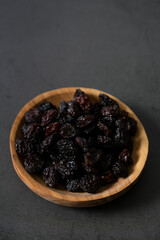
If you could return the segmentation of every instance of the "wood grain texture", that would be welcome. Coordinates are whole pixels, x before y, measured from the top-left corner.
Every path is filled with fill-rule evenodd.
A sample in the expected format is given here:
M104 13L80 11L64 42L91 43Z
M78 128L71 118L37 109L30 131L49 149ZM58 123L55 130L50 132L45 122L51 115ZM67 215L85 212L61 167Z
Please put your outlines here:
M27 173L23 166L23 162L22 161L17 154L15 148L15 139L22 137L21 128L24 122L24 115L26 111L42 102L46 101L50 101L58 107L60 101L63 99L67 101L72 99L75 91L78 88L72 87L74 88L66 88L58 89L43 93L33 99L26 104L19 113L16 118L13 124L10 135L10 148L13 165L18 175L23 182L34 192L40 196L52 202L62 205L74 207L89 207L103 204L112 200L120 196L126 192L138 179L145 165L148 153L148 148L149 144L147 136L143 126L141 122L130 108L125 104L118 99L111 95L107 93L110 97L117 101L121 109L128 111L130 116L136 119L138 124L138 131L133 139L134 145L133 153L132 155L134 163L130 168L130 172L129 176L125 179L119 178L117 182L113 184L106 185L105 187L101 187L99 192L95 194L85 193L75 193L69 192L62 188L62 186L58 186L57 188L50 188L45 185L41 177L37 175ZM95 102L98 98L99 93L103 92L95 89L84 88L80 88L84 91L90 96L91 101Z

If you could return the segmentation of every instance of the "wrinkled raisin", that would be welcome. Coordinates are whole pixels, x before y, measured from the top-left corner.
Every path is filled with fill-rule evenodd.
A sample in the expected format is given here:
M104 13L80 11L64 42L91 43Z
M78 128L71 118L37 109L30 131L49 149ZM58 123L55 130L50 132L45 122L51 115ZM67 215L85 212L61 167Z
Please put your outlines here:
M49 124L46 128L44 136L47 137L53 134L56 134L56 136L59 132L60 127L60 123L59 122L56 122Z
M98 135L97 139L97 143L98 145L103 147L106 148L111 148L113 146L113 142L111 138L104 135Z
M32 153L34 149L33 144L32 144L29 142L23 139L17 139L15 143L15 147L18 154L23 155L25 155L29 153Z
M129 151L126 149L124 149L119 155L118 157L120 161L124 163L126 165L131 165L133 162L132 158Z
M41 125L43 126L43 127L48 125L56 119L57 115L57 110L51 109L49 110L48 110L43 114L42 119Z
M76 174L78 167L77 163L75 162L77 161L71 160L67 161L65 160L61 160L59 163L58 167L58 171L63 179L67 179L71 178Z
M69 123L67 123L63 125L60 129L60 135L64 138L74 138L76 135L76 130L74 126Z
M105 183L111 183L116 181L116 178L113 173L112 170L107 171L103 176L102 174L101 178Z
M42 115L39 109L37 108L32 108L27 112L25 114L25 118L26 122L31 123L40 123L41 121Z
M43 102L45 103L41 103L38 108L42 114L43 113L46 112L48 110L52 109L57 110L56 106L55 106L50 102Z
M24 139L25 137L28 141L33 142L40 142L43 137L43 131L42 127L38 124L37 123L33 123L33 124L28 125L24 128L23 129Z
M67 180L67 183L66 187L68 191L72 192L76 192L80 191L80 183L79 179L69 179L71 180Z
M113 174L117 177L123 177L124 178L128 176L128 170L126 166L121 162L120 161L116 161L113 165L112 168Z
M100 121L97 123L97 125L101 131L103 131L105 135L109 137L110 136L112 135L112 130L105 124Z
M85 192L94 193L98 190L99 186L99 180L98 176L97 176L93 174L87 174L83 176L80 181L80 185L81 189Z
M44 161L42 160L40 156L33 154L35 155L28 155L24 160L24 164L25 170L31 173L40 172L42 170L43 170L44 165Z
M77 127L80 128L85 128L89 126L90 124L94 122L94 116L90 114L86 115L84 115L77 118Z
M55 171L54 167L50 166L52 167L48 167L44 169L43 174L43 179L46 185L47 185L52 188L55 186L58 181L58 176L56 170Z
M58 141L57 144L58 149L61 154L64 155L68 156L73 155L71 156L75 155L75 146L72 140L66 139L62 139Z

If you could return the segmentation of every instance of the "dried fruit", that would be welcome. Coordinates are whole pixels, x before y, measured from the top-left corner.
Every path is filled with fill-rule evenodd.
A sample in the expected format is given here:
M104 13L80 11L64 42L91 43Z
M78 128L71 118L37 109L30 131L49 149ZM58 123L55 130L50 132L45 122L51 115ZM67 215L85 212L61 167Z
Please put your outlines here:
M114 182L118 177L127 177L129 165L133 162L131 155L133 148L132 136L136 133L137 127L137 122L125 111L120 109L117 102L105 94L100 94L98 102L91 103L89 96L84 93L81 89L77 89L72 100L67 102L62 100L57 108L50 102L44 102L26 112L25 117L26 122L22 127L22 132L25 139L17 139L15 143L15 147L18 154L23 157L25 169L31 173L35 173L40 172L46 185L50 187L55 187L57 183L65 185L66 189L73 192L81 191L93 193L98 191L99 186Z
M75 160L71 160L67 161L66 160L62 160L59 162L58 169L58 170L62 178L65 179L74 178L72 177L76 174L78 167L78 165Z
M117 177L123 177L124 178L128 176L128 170L126 166L121 162L120 161L116 161L113 166L112 168L113 174Z
M37 123L33 123L33 124L28 125L24 128L23 129L24 138L31 142L36 143L41 141L43 137L43 131L42 127L38 124Z
M49 124L46 128L44 136L47 137L53 134L54 134L58 135L59 133L60 125L62 125L58 122L54 122L54 123Z
M24 159L24 166L25 170L29 172L30 173L34 173L42 171L44 166L44 162L42 158L39 156L35 154L31 155L33 154L29 155Z
M63 125L60 129L60 135L64 138L69 138L67 139L71 138L74 138L76 135L76 131L75 127L71 124L69 123L67 123Z
M43 114L42 119L41 125L43 126L43 127L48 125L52 122L56 120L57 114L57 110L51 109L49 110L48 110Z
M41 113L39 109L37 108L32 108L27 112L25 114L25 118L26 122L31 123L40 123L41 121L42 114Z
M129 151L126 149L124 149L119 155L118 157L120 161L126 165L131 165L133 162L132 158Z
M98 176L97 176L93 174L87 174L83 176L80 181L80 185L81 189L85 192L94 193L98 190L99 186L99 180Z
M87 127L94 122L94 116L90 114L86 115L84 115L77 118L77 127L80 128L86 128Z
M25 155L29 153L32 153L34 149L33 144L23 139L17 139L15 143L15 147L18 154L23 155Z
M50 102L45 102L41 104L40 104L38 108L42 114L43 113L46 112L48 110L52 109L57 110L56 106L55 106Z
M54 167L48 167L44 169L43 174L43 179L46 185L47 185L52 188L55 186L58 181L58 176L56 170L55 171Z
M80 183L79 179L69 179L71 180L67 180L67 183L66 187L68 191L72 192L76 192L80 191Z

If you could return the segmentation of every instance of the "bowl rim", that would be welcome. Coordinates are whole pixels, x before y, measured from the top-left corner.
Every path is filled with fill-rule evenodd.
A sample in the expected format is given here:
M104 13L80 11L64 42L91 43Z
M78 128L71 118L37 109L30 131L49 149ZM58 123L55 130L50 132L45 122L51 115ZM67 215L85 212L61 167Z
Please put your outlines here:
M10 150L13 164L14 168L18 175L21 179L31 190L47 200L55 202L59 201L63 201L76 203L81 202L93 202L99 200L103 200L107 198L116 198L116 196L127 190L129 188L137 181L145 165L147 159L148 153L149 143L147 135L145 130L141 122L134 112L127 105L117 98L110 94L97 89L80 87L69 87L65 88L60 88L45 92L40 94L28 102L24 106L19 112L16 117L12 126L10 134ZM54 96L52 95L62 94L62 91L67 93L71 92L73 93L78 88L90 95L93 91L97 96L101 93L107 94L108 96L117 101L121 108L127 109L127 110L137 121L139 130L141 130L141 134L143 135L141 140L144 140L145 148L143 152L143 160L140 166L137 170L136 174L130 174L127 178L123 179L120 178L116 183L116 187L113 192L110 187L104 191L93 194L87 193L73 193L66 191L62 193L62 191L55 188L51 188L47 186L40 183L27 172L24 168L19 159L19 157L15 149L15 139L18 128L20 123L24 117L25 112L39 103L44 101L49 97ZM117 183L120 182L120 185Z

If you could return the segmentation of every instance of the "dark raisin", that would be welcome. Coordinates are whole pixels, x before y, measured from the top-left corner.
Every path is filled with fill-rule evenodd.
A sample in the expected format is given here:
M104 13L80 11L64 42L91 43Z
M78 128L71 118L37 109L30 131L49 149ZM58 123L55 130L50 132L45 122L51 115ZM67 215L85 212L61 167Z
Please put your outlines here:
M91 151L85 154L84 155L84 162L87 164L94 165L98 163L101 159L103 155L103 152L100 150L96 149L92 149Z
M77 145L80 146L84 153L89 151L89 149L88 144L86 139L81 137L76 137L75 142L76 140Z
M132 118L128 118L127 125L127 129L131 136L134 136L136 132L137 128L137 121L136 120Z
M25 170L31 173L34 173L39 172L43 169L44 165L44 163L43 159L39 156L35 154L33 155L31 154L27 156L24 160L24 166Z
M24 128L23 129L24 139L25 137L28 141L33 142L40 142L42 140L43 136L43 131L42 127L38 124L37 123L33 123L33 124L28 125Z
M32 108L27 112L25 114L25 118L26 122L31 123L40 123L41 121L42 115L39 109L37 108Z
M49 110L48 110L43 114L42 119L41 125L43 126L43 127L48 125L52 122L56 120L57 114L57 110L51 109Z
M46 185L48 185L48 186L53 188L57 183L58 181L58 176L56 170L55 171L54 167L50 166L52 167L48 167L44 169L43 174L43 179Z
M77 89L75 92L74 97L75 98L79 96L84 94L84 93L81 89Z
M58 167L58 171L63 179L69 179L73 177L74 177L75 173L76 174L78 167L77 163L75 162L77 161L71 160L67 161L65 160L61 160L59 163Z
M80 128L86 128L87 127L94 122L94 116L90 114L86 115L84 115L77 118L77 127Z
M63 100L62 100L59 105L58 111L58 115L63 116L61 115L66 115L67 113L68 106L67 102L66 102Z
M63 125L60 129L60 135L64 138L74 138L76 135L76 131L75 127L71 124L69 123L67 123Z
M110 136L112 135L112 130L105 124L100 121L97 123L97 125L101 131L103 131L105 135L109 137Z
M118 161L114 163L112 167L113 174L117 177L123 177L124 178L128 176L128 169L127 168L122 162Z
M113 117L116 117L119 113L119 106L115 105L108 105L110 106L106 106L102 107L101 111L101 115L105 117L111 117L109 116Z
M47 137L53 134L54 134L58 135L60 128L60 123L59 122L55 122L50 124L46 127L45 133L45 137Z
M56 148L56 146L57 136L54 134L51 135L45 138L44 139L41 143L41 144L37 146L37 152L41 154L43 154L47 152L48 153L52 150Z
M81 112L77 103L77 101L76 103L73 99L72 101L69 101L68 104L68 109L67 110L68 114L72 116L72 117L76 117L80 115Z
M27 155L25 154L31 153L35 150L34 149L33 145L29 142L25 140L21 139L17 139L15 143L15 147L18 154L23 155Z
M105 172L112 168L113 165L115 161L115 156L112 154L107 154L105 155L104 153L102 160L100 162L100 168L102 172Z
M80 191L80 183L79 179L70 179L66 181L68 182L67 183L66 187L68 191L72 192L76 192Z
M133 162L132 158L129 151L126 149L124 149L119 155L118 157L120 161L124 163L126 165L131 165Z
M97 176L93 174L87 174L83 176L80 181L80 186L82 190L82 191L91 193L95 193L98 190L99 186L99 180L98 176Z
M112 170L107 171L103 176L102 174L101 178L105 183L111 183L116 181L116 178L113 173Z
M81 94L75 98L75 100L83 111L86 113L87 113L91 110L92 106L92 103L90 101L88 96L84 93L85 94Z
M114 138L115 144L120 147L126 147L128 143L129 139L129 138L128 134L124 131L118 128L117 127L116 132Z
M66 139L62 139L58 141L57 144L57 146L60 154L61 153L63 155L67 156L71 156L75 155L75 150L76 152L75 146L72 140Z
M91 111L92 115L93 113L96 119L97 118L99 117L101 107L99 103L97 102L95 102L92 106Z
M104 135L98 135L97 138L97 143L98 145L103 147L104 148L111 148L113 146L113 142L111 138Z
M48 110L52 109L57 110L56 106L55 106L50 102L43 102L45 103L41 103L38 108L42 114L43 113L46 112Z
M105 94L101 94L103 93L99 94L100 104L102 106L114 105L118 105L116 101L115 101Z

